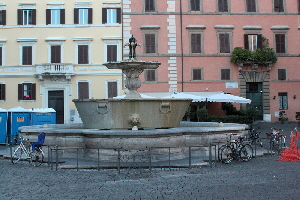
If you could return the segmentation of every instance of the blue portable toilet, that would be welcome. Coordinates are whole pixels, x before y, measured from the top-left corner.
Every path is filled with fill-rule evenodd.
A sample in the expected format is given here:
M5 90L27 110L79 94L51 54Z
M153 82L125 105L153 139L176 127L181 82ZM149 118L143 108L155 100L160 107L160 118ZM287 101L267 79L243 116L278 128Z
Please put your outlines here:
M17 135L19 131L18 128L22 126L30 126L31 109L25 109L21 107L14 107L16 108L9 109L8 112L8 134L7 134L9 138L8 139L9 143L13 139L15 135Z
M56 122L56 111L52 108L33 108L31 112L31 125L38 125L51 124L55 124Z
M6 143L7 129L7 122L8 114L6 109L4 109L0 108L0 143Z

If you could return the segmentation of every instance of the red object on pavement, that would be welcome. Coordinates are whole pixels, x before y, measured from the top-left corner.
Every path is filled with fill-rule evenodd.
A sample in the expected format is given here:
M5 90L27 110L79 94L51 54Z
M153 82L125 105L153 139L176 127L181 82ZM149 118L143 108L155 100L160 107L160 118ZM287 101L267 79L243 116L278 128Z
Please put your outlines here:
M276 160L278 161L288 162L291 161L300 161L300 149L299 149L297 144L300 134L297 129L294 133L294 131L291 132L291 135L290 146L286 149L280 153L280 158Z

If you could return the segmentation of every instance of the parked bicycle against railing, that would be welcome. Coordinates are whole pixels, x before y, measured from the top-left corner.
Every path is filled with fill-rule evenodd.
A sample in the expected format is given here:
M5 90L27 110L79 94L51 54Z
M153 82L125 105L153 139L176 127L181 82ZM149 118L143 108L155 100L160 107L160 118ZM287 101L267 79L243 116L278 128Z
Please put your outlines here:
M25 139L21 137L17 138L15 138L16 141L17 139L20 143L16 149L14 151L12 155L12 163L15 164L20 161L23 160L28 160L30 164L37 167L41 165L43 162L44 157L44 153L41 145L35 146L35 151L30 151L31 146L32 146L28 139Z
M238 140L234 140L233 141L232 136L236 135L235 136L238 134L230 134L229 141L228 139L227 144L222 145L219 149L219 160L223 163L229 164L231 161L235 159L236 160L248 161L252 158L253 152L252 146L248 144L247 141L244 141L245 136L240 136L239 135Z
M262 148L263 146L263 144L261 139L260 137L260 133L262 132L257 132L257 130L256 129L253 129L249 130L247 137L248 141L249 140L251 145L255 144L259 144Z
M270 149L279 150L286 147L286 137L283 133L279 132L284 130L280 129L275 128L277 127L272 127L272 132L266 133L267 137L269 140L270 145Z

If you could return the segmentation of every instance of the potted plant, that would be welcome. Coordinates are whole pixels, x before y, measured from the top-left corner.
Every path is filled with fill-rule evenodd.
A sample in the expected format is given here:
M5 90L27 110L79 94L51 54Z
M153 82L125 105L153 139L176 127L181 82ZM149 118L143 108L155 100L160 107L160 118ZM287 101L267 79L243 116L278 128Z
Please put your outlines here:
M205 108L200 108L202 109L197 109L196 112L197 117L198 121L198 122L203 121L204 121L207 115L207 109Z
M279 114L279 120L280 120L282 124L287 123L288 119L288 117L286 115L285 111L280 111Z

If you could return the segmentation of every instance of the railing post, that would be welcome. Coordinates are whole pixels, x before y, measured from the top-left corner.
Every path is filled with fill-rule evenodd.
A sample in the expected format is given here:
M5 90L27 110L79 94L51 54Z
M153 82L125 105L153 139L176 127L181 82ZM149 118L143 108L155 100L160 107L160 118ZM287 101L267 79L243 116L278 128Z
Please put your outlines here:
M151 161L152 163L151 156L151 146L148 151L149 159L149 170L153 169L152 168L152 164Z
M56 146L56 172L58 169L58 146Z
M211 168L212 166L212 146L210 143L209 148L209 164Z
M98 147L98 171L100 171L100 152L99 151L100 149Z
M189 147L189 170L191 167L191 147Z
M120 174L120 149L118 149L118 167L117 165L118 170L118 174Z
M170 158L170 147L168 147L169 151L168 154L169 152L169 171L171 167L170 168L170 164L171 166L170 161L171 163Z
M78 171L79 171L78 166L79 159L78 161L79 157L79 149L77 147L77 163L76 161L77 165L77 168L76 166L77 170Z

